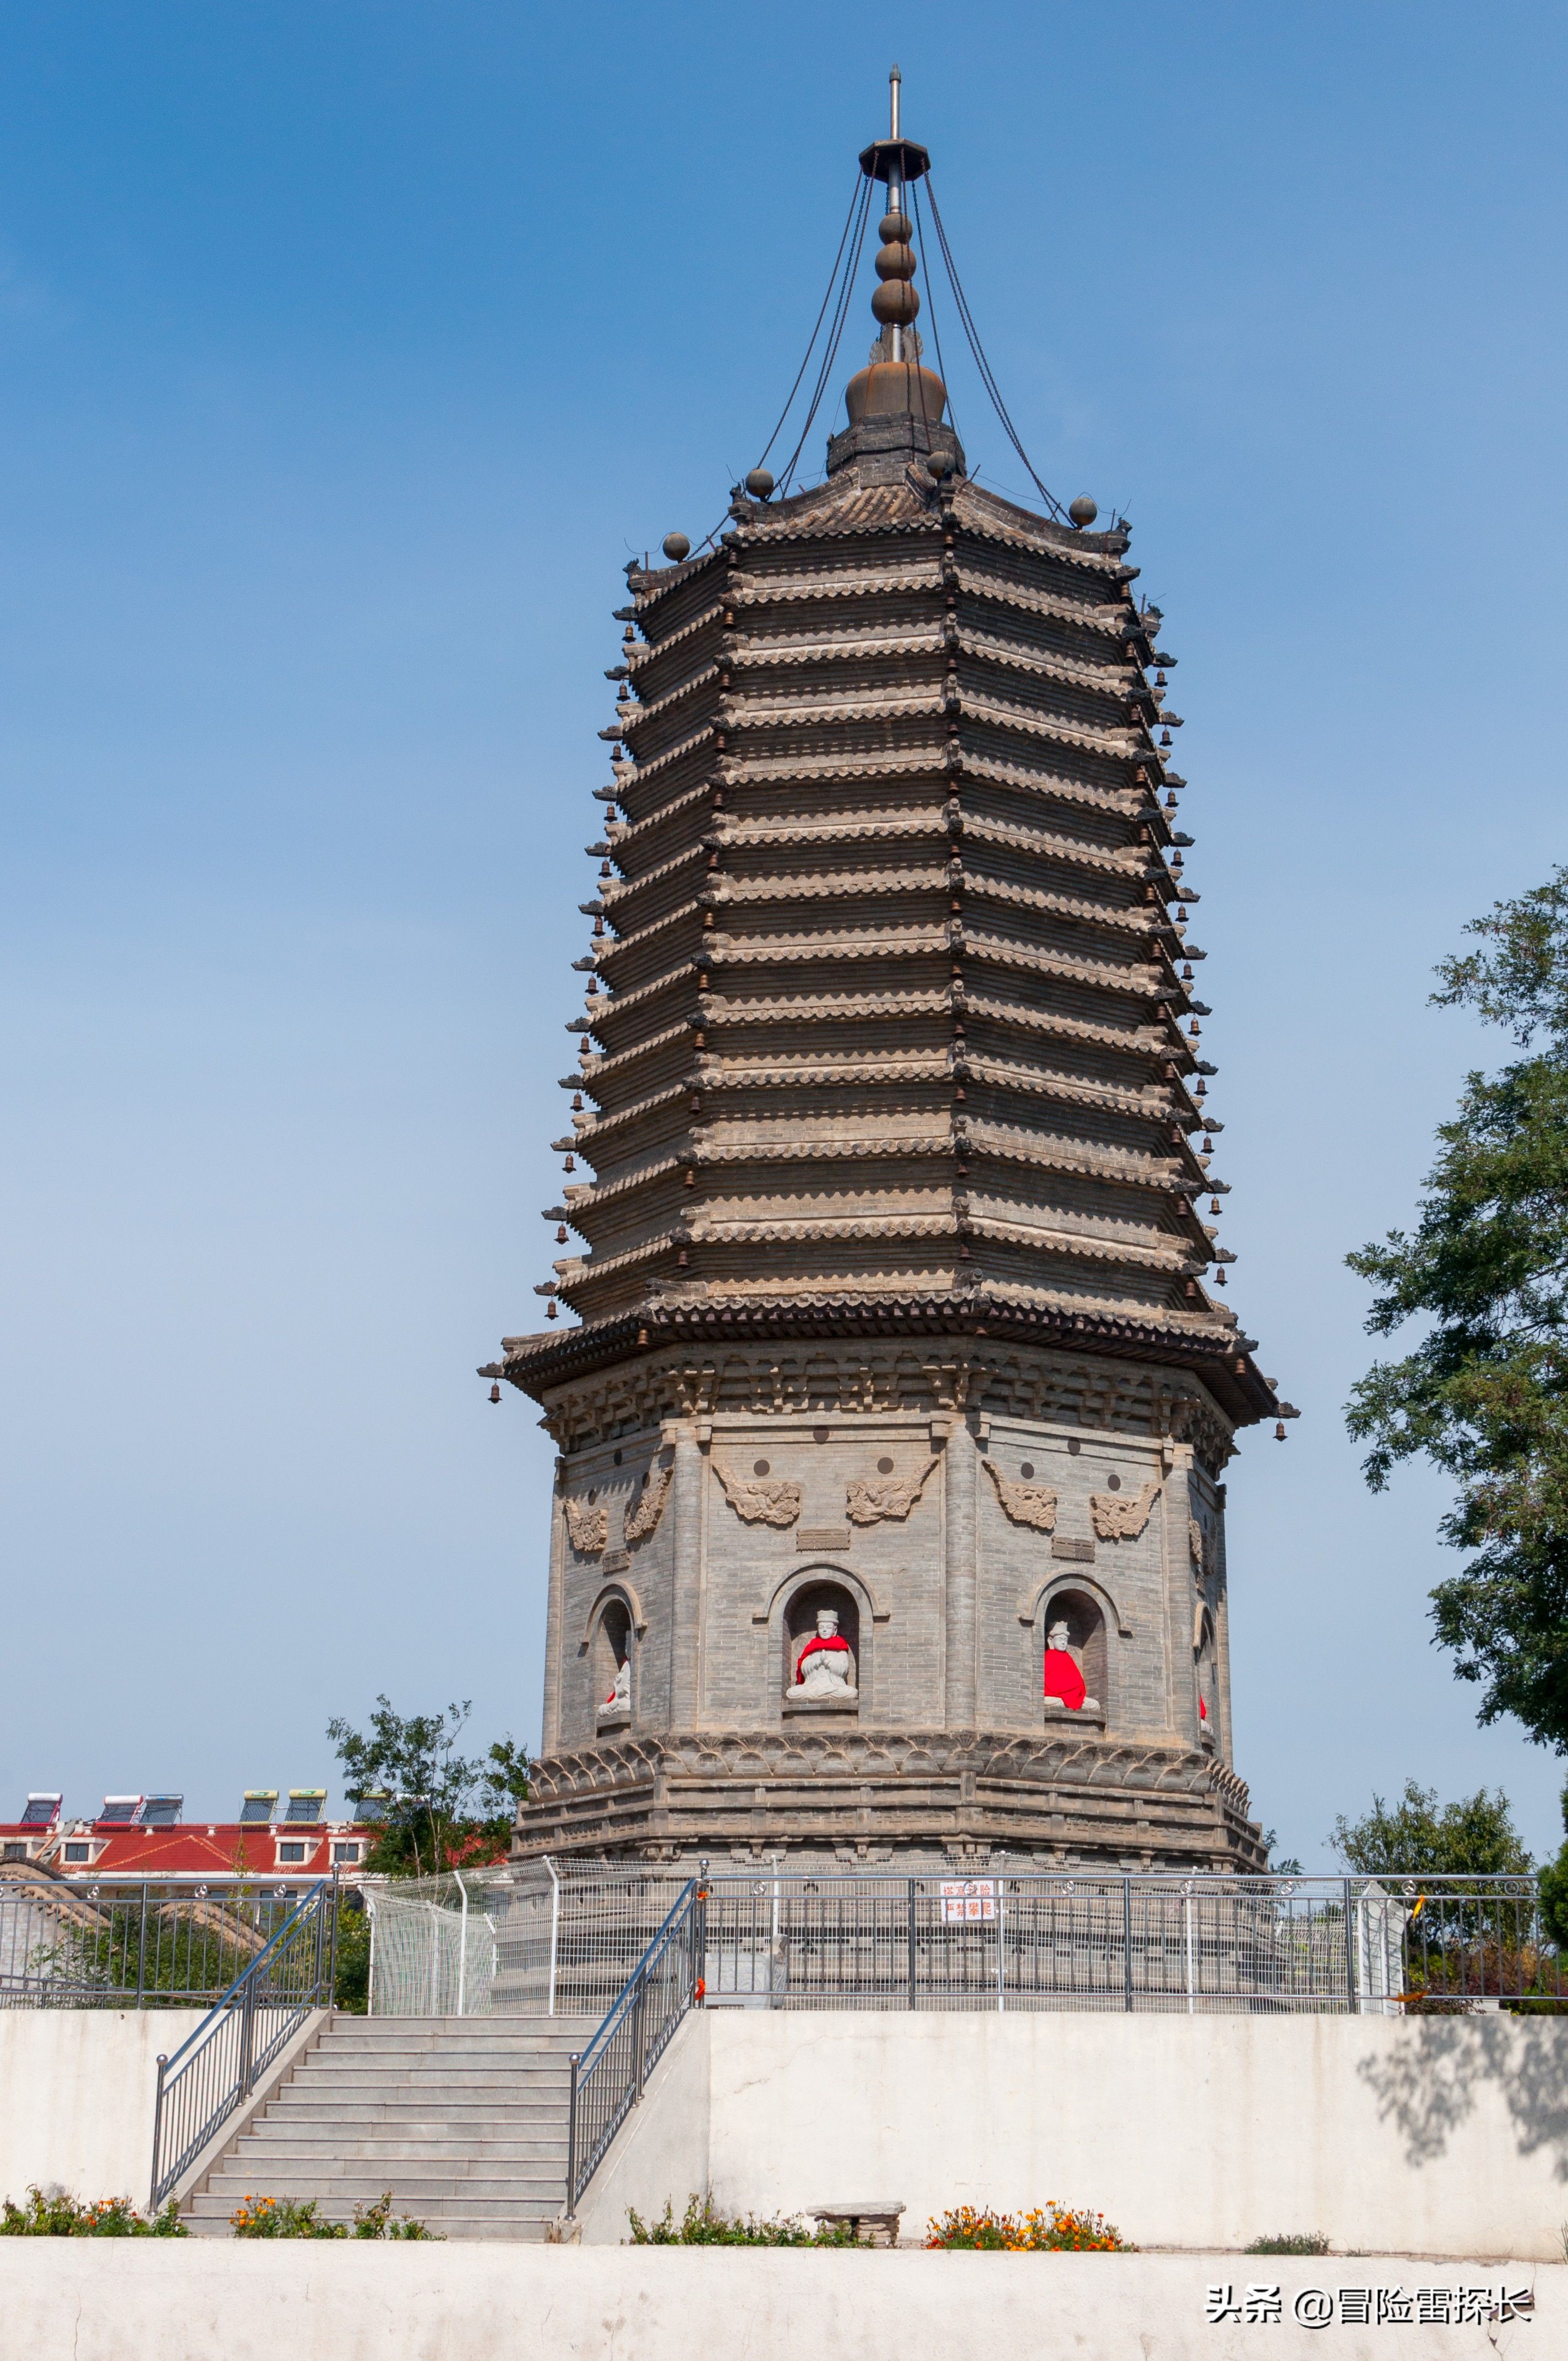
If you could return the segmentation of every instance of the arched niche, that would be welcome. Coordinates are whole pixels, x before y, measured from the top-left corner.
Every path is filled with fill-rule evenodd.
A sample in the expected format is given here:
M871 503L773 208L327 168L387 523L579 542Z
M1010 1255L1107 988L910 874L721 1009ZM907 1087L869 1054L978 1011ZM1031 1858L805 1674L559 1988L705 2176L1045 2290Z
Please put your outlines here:
M855 1659L856 1696L853 1710L869 1709L872 1697L875 1625L888 1620L886 1612L877 1608L872 1593L861 1578L829 1562L797 1567L777 1583L765 1610L752 1620L768 1627L768 1685L773 1699L780 1700L793 1685L799 1653L815 1631L818 1608L829 1608L839 1617L839 1632L848 1642ZM791 1714L810 1712L813 1707L800 1700L784 1706Z
M852 1590L834 1576L828 1575L801 1587L793 1593L782 1620L783 1656L783 1686L786 1691L796 1682L801 1653L817 1634L817 1617L825 1609L837 1618L837 1637L848 1643L856 1669L855 1686L858 1693L861 1657L859 1604Z
M1042 1697L1047 1649L1055 1634L1066 1626L1067 1650L1080 1672L1086 1693L1084 1704L1075 1710L1044 1698L1042 1708L1048 1719L1108 1724L1111 1719L1113 1673L1107 1605L1097 1586L1069 1577L1055 1581L1042 1592L1036 1621L1032 1654L1032 1677L1036 1697Z
M647 1626L636 1594L628 1584L613 1583L601 1589L588 1615L579 1653L586 1662L591 1715L598 1730L630 1727L636 1675L636 1644ZM623 1664L630 1668L620 1697L616 1694Z

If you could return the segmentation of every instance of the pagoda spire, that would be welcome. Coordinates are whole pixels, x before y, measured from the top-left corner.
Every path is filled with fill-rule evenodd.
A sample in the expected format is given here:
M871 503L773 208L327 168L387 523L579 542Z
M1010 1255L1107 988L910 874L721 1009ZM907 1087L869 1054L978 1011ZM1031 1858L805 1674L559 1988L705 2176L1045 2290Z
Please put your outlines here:
M854 449L835 445L828 455L830 473L846 456L858 456L864 438L856 434L869 420L906 419L920 422L911 445L926 452L943 450L953 472L962 473L963 456L949 430L941 430L948 392L941 377L921 365L922 342L915 325L922 302L914 283L917 269L912 220L906 207L909 190L930 170L927 150L903 137L901 122L901 72L896 63L890 73L890 134L863 150L859 160L864 176L887 185L887 209L879 225L880 247L874 262L877 282L871 307L881 330L868 364L850 380L845 396ZM913 431L905 427L902 440L910 445Z

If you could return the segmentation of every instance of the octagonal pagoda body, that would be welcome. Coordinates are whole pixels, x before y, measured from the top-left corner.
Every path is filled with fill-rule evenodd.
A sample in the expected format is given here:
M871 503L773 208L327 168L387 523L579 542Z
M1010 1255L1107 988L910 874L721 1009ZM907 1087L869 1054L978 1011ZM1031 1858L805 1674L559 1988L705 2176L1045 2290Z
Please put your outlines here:
M749 1860L1029 1857L1111 1867L1258 1864L1262 1851L1231 1756L1223 1474L1236 1427L1280 1410L1228 1307L1209 1293L1199 1048L1178 838L1163 807L1156 611L1135 603L1125 528L1096 534L1048 521L970 483L952 433L921 415L869 419L834 439L823 485L778 501L738 497L718 545L681 564L630 569L624 659L592 950L564 1204L550 1210L586 1241L551 1284L581 1324L508 1340L495 1371L538 1400L557 1445L542 1758L516 1850ZM803 1630L828 1602L855 1652L856 1697L816 1708L787 1695ZM1047 1630L1065 1620L1089 1697L1076 1711L1041 1694Z

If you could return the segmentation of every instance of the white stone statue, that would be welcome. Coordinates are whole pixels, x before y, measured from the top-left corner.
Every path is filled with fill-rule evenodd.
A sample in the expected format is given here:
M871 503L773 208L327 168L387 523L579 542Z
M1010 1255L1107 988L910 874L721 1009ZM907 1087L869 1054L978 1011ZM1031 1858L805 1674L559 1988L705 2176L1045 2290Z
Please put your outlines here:
M857 1697L855 1659L848 1642L839 1635L839 1616L835 1610L820 1609L816 1616L816 1636L806 1642L795 1664L795 1686L786 1693L792 1700L828 1701Z
M630 1657L628 1656L619 1666L613 1690L606 1702L609 1708L630 1708Z
M1058 1620L1048 1625L1044 1660L1044 1693L1048 1705L1053 1703L1071 1711L1100 1711L1099 1700L1088 1695L1078 1652L1072 1646L1068 1622Z

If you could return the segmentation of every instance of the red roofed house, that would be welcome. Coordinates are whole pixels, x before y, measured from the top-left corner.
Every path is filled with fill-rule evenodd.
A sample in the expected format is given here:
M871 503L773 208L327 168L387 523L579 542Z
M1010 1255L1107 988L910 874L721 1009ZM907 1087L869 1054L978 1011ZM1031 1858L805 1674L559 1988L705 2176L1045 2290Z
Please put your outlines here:
M316 1880L337 1872L342 1880L357 1882L379 1829L373 1806L351 1819L329 1820L324 1817L325 1790L291 1790L281 1813L276 1790L247 1791L238 1821L184 1823L181 1795L109 1795L96 1818L65 1820L59 1794L31 1795L20 1821L0 1826L0 1877L5 1861L35 1861L70 1878L126 1878L211 1883L237 1877Z

